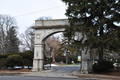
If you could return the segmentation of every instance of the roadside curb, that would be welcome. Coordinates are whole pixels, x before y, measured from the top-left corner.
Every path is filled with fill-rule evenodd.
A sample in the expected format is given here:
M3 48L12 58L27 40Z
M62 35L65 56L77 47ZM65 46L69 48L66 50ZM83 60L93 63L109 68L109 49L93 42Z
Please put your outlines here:
M59 78L72 79L79 79L79 77L59 77L53 76L55 77L47 76L21 76L24 77L37 77L50 78Z
M31 77L47 77L54 78L52 77L57 78L69 78L76 79L80 78L76 76L72 76L67 73L61 73L49 72L45 71L47 72L38 72L30 74L25 74L20 76Z
M71 76L83 77L88 78L95 78L108 79L113 79L120 80L120 77L118 76L112 76L104 75L92 74L71 74Z
M120 80L120 77L118 76L110 76L106 75L92 74L87 74L73 73L55 73L54 70L55 69L51 70L44 70L40 72L8 72L0 71L0 76L15 76L30 77L43 77L47 78L45 77L52 78L62 78L71 79L72 77L72 79L87 78L94 78L92 79L96 78L94 79L98 78L102 79L106 79L111 80L109 79L116 80Z

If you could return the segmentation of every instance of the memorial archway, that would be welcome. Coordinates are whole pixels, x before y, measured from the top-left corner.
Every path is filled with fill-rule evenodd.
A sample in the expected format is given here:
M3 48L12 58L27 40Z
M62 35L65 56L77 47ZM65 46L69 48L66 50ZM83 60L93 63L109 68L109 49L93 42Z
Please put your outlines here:
M46 39L46 38L55 33L62 32L66 29L65 28L70 26L69 20L67 19L59 19L55 20L36 20L35 22L35 26L32 28L35 29L35 38L34 49L34 53L33 66L32 71L38 71L43 70L43 59L44 59L43 55L43 51L44 43ZM82 66L81 71L88 71L88 63L87 65L88 61L86 60L90 59L90 55L88 51L88 54L84 54L83 55L84 51L82 51ZM75 25L80 25L79 23Z

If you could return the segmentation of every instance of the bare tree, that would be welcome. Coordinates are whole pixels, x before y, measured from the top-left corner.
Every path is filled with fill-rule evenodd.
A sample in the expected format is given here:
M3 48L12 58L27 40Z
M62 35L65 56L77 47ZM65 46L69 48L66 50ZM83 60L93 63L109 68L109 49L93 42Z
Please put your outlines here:
M2 33L0 31L0 54L1 54L3 50L2 45Z
M21 41L22 51L29 50L34 51L34 28L33 30L32 26L36 25L34 24L30 26L29 26L25 32L20 35L21 39ZM42 16L44 17L40 17L36 20L50 20L52 18L50 17L46 17Z
M15 18L8 15L1 15L0 13L0 50L1 52L0 53L4 53L2 54L6 53L6 48L7 40L6 36L8 35L9 30L11 27L15 27L16 23L16 22Z
M47 53L50 53L45 55L52 56L53 60L52 62L54 63L55 61L55 57L57 53L56 53L58 50L60 46L60 44L59 46L60 42L59 37L55 37L54 35L50 37L45 41L45 51L46 49ZM50 52L51 49L51 54Z
M29 27L28 27L26 31L20 35L21 37L21 45L22 45L24 50L22 51L27 50L35 51L34 50L34 28L33 30L31 26Z

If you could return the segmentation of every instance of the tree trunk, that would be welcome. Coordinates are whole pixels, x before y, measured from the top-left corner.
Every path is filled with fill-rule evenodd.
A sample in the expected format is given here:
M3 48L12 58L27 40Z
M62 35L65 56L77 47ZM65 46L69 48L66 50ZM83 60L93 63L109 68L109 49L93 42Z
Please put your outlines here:
M104 20L102 19L99 21L101 22L100 25L100 40L103 40L102 35L103 37L103 30L104 30L103 26ZM99 43L100 50L99 53L99 61L103 61L103 49L102 45L103 47L102 43ZM102 12L104 11L100 11ZM102 14L103 14L104 13L102 13Z
M101 47L101 50L99 52L99 61L103 61L103 47Z
M66 53L66 64L68 64L68 55Z
M53 52L52 56L53 60L52 63L55 63L55 54L53 49L52 54Z

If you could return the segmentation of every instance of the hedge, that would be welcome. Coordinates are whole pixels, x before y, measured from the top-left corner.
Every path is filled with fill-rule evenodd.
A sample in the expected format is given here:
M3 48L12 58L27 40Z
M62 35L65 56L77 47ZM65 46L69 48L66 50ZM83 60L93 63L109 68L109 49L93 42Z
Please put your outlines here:
M28 58L24 58L22 61L22 66L28 66L28 68L31 66L33 66L33 60L32 60Z
M92 67L93 71L96 72L102 72L106 71L110 69L113 69L113 63L112 63L108 61L100 61L102 62L98 62L98 64L95 63Z
M0 58L0 67L1 69L6 66L5 65L6 58Z
M32 51L26 51L18 54L20 55L24 58L28 58L32 60L33 60L34 54Z
M12 67L16 65L24 66L28 66L28 67L33 65L33 61L34 53L31 51L24 51L26 52L16 53L10 53L4 54L0 54L0 68L5 67L10 67L8 66ZM15 58L19 58L17 57L20 56L22 57L22 63L19 64L15 62L16 60L19 61ZM10 60L10 58L11 58L11 59Z
M21 66L22 64L22 58L23 60L22 56L18 55L9 55L6 60L5 63L6 67L8 67Z

